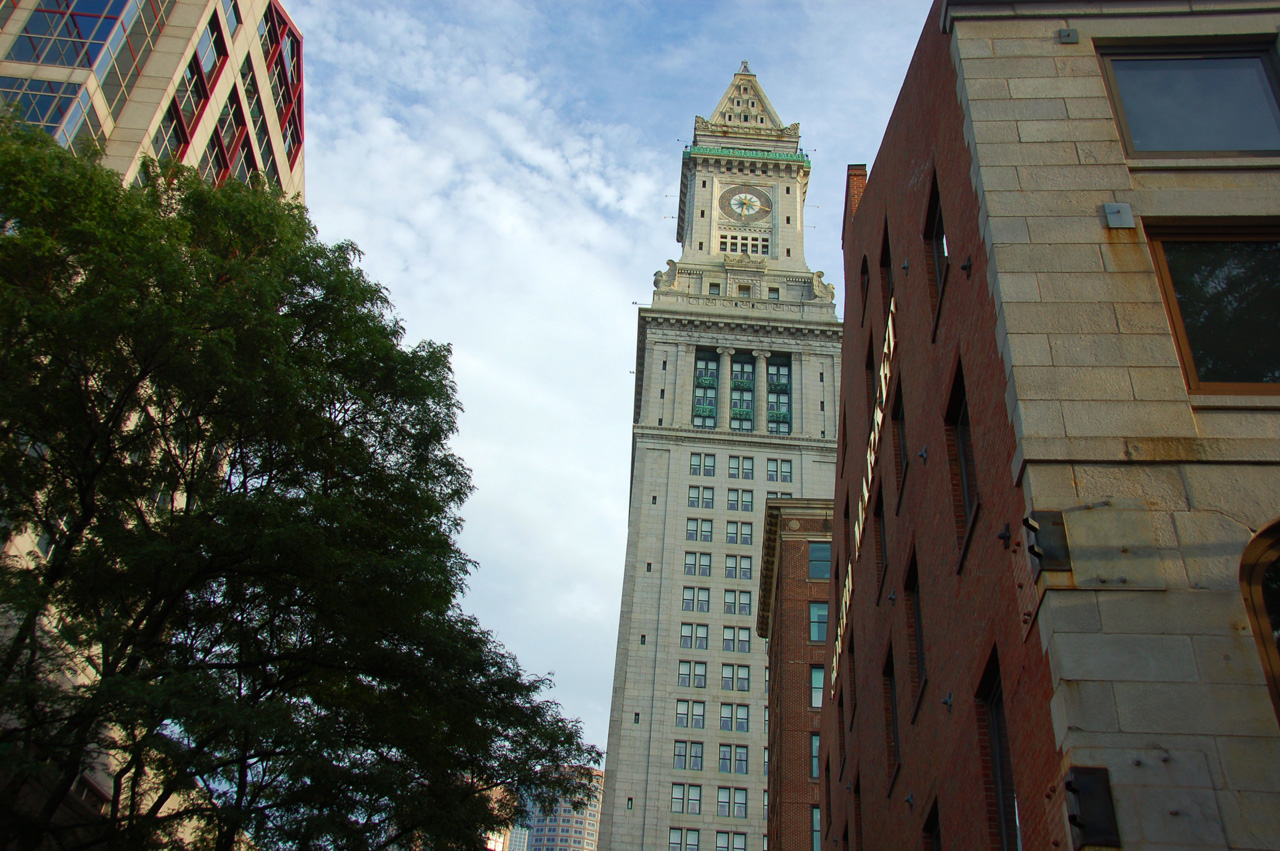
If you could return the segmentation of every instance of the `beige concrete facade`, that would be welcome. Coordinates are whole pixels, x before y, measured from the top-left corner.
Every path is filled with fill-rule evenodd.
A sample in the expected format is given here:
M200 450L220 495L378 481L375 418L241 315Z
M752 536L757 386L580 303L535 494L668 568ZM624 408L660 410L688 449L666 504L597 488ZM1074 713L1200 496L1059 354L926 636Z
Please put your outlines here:
M1280 394L1261 386L1204 392L1175 334L1176 307L1162 288L1155 235L1181 227L1221 233L1280 223L1280 155L1152 155L1133 151L1118 120L1121 103L1101 57L1106 51L1257 44L1274 61L1280 2L980 4L943 3L941 25L950 35L980 217L1005 373L1007 410L1018 439L1010 470L1027 495L1027 511L1060 511L1070 554L1069 570L1041 572L1030 558L1017 578L1024 620L1038 629L1052 671L1052 718L1063 764L1107 767L1125 849L1280 849L1280 727L1241 591L1241 557L1250 538L1280 516ZM1134 227L1109 227L1103 204L1130 204ZM1039 790L1028 790L1019 806L1034 807Z
M841 332L830 286L804 264L802 212L810 165L799 147L798 125L783 125L745 63L709 119L697 118L693 143L685 152L677 239L685 246L680 259L655 275L653 304L639 310L630 518L610 724L600 848L615 851L667 851L678 837L684 851L761 851L765 834L766 662L763 641L752 638L758 602L758 554L767 497L829 497L834 483L835 437ZM723 688L724 666L732 666L730 689ZM722 728L722 706L732 713Z
M0 85L0 99L17 101L28 120L45 125L61 143L78 148L95 143L103 149L103 163L121 173L125 183L136 180L144 157L173 158L201 170L211 181L245 176L259 171L281 185L287 194L303 200L304 172L301 79L301 37L280 4L271 0L123 0L110 9L118 19L108 39L100 26L96 37L106 45L70 66L29 54L45 44L37 34L58 23L41 0L17 0L0 29L0 84L3 78L66 85L62 102L50 114L14 88ZM185 110L174 102L191 87L197 91ZM177 142L172 148L162 145L167 130ZM171 116L182 113L181 128L174 130ZM189 83L194 66L201 66L198 82ZM138 68L129 59L136 53L142 60Z

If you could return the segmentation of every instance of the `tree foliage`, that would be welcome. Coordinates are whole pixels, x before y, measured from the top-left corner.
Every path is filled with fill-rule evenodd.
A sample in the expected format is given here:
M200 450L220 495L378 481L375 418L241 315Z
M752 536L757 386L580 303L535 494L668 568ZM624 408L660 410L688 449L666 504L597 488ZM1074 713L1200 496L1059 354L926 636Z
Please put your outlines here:
M460 505L470 490L468 470L448 449L458 410L446 346L427 342L405 348L385 291L360 271L354 245L321 243L301 206L262 186L207 186L189 169L153 170L141 186L122 187L117 174L59 149L42 133L0 117L0 511L12 535L0 567L0 831L17 847L176 847L230 849L247 840L261 848L472 848L526 804L587 795L587 776L560 767L598 762L599 754L541 693L549 682L527 674L455 601L473 564L456 547ZM85 776L106 792L99 816L82 806Z

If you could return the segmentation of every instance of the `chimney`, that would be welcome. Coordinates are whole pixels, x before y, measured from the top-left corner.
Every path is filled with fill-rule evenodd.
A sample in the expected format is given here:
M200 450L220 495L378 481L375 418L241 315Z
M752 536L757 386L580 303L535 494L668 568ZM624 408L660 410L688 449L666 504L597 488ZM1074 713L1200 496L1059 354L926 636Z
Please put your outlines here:
M847 177L845 202L842 229L842 248L844 241L844 235L856 212L862 198L867 182L867 168L865 164L850 164L847 168Z

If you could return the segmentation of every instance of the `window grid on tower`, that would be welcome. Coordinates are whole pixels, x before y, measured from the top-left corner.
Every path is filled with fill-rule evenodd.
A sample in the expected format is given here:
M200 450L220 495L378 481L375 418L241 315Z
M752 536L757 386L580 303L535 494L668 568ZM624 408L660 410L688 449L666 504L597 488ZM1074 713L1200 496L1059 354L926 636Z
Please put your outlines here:
M716 425L718 386L718 356L714 351L700 350L696 353L692 425L696 428L713 429Z

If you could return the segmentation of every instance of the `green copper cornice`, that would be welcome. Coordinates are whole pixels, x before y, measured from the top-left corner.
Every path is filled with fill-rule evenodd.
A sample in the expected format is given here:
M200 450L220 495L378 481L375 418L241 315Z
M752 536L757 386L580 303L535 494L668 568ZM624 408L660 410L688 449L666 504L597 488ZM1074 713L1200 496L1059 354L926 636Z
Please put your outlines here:
M749 149L694 146L686 147L683 155L686 160L692 155L740 157L757 159L794 162L802 162L806 167L810 167L810 162L806 154L766 151Z

